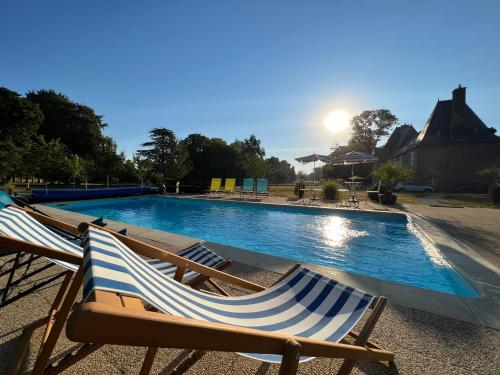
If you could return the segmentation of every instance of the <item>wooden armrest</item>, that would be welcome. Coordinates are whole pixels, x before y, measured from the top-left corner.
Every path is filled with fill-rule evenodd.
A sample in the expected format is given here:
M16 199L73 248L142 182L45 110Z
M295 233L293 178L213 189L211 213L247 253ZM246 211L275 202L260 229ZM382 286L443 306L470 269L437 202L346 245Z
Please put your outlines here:
M394 357L392 352L371 348L329 342L246 328L168 315L156 312L143 311L96 302L88 302L75 309L68 320L66 331L68 338L73 341L106 344L158 347L237 352L279 354L283 354L286 342L291 339L296 340L301 346L300 355L334 358L343 358L357 360L392 361Z

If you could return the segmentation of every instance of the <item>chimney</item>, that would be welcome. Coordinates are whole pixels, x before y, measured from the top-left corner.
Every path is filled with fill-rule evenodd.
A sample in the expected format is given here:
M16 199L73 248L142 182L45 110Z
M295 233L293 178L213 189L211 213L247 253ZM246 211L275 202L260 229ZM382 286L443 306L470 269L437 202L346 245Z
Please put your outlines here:
M454 110L456 110L460 111L464 109L465 109L466 99L466 87L462 87L460 84L456 89L453 90L452 95L452 105Z
M460 85L452 91L452 111L450 121L450 140L452 143L454 139L458 139L463 137L465 129L464 116L466 112L466 88Z

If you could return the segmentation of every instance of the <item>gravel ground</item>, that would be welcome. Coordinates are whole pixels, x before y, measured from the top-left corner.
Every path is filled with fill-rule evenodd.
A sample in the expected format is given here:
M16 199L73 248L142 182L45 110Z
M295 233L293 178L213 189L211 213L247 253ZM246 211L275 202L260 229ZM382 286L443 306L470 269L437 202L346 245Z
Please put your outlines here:
M353 374L500 374L500 368L500 332L498 331L450 319L389 303L372 335L372 339L386 349L395 351L397 368L389 368L384 365L375 363L360 363L354 368ZM43 316L47 311L57 291L59 281L13 303L0 309L0 374L5 373L18 344L18 340L23 326ZM68 374L138 374L146 348L105 346L64 372ZM210 352L187 372L191 374L274 374L278 372L278 366L265 364L230 353ZM280 276L275 273L236 263L228 270L234 274L264 285L269 285ZM299 366L299 374L322 374L335 373L341 364L339 360L316 359ZM157 355L152 373L163 373L169 362L179 356L180 350L161 349ZM28 371L37 352L42 330L36 332L29 351L29 357L25 362L24 370ZM73 345L62 335L54 354L60 354ZM57 265L34 278L40 280L62 270ZM231 294L240 294L239 290L231 289ZM4 285L6 278L1 278L0 287ZM27 287L31 284L27 283L22 286ZM0 262L7 260L0 258ZM45 261L40 260L38 265Z

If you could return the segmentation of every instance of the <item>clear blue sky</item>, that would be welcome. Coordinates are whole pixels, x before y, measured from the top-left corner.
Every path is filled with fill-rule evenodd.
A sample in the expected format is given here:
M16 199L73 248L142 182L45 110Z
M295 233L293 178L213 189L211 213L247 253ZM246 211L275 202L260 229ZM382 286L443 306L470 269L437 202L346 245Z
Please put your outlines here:
M331 144L344 142L349 134L329 134L322 125L323 117L332 110L343 109L354 115L365 109L388 108L401 120L421 129L437 100L450 98L452 89L460 83L468 87L468 103L487 124L500 130L500 1L291 1L213 1L68 1L38 0L3 1L0 10L0 84L21 93L42 88L52 88L94 108L109 125L105 133L115 138L120 149L131 155L146 138L149 128L166 126L182 137L194 132L231 141L253 133L261 139L268 154L289 160L313 152L328 153Z

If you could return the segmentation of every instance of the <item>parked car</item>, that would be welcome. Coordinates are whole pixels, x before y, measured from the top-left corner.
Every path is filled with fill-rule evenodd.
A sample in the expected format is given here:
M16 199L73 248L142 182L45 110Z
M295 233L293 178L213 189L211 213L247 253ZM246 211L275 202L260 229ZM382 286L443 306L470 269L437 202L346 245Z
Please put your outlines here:
M405 192L423 192L430 193L434 191L434 189L432 186L428 185L421 184L416 182L397 182L393 189L394 191Z
M488 185L487 185L483 183L473 182L468 182L470 183L465 183L457 184L455 191L457 193L478 193L487 194L489 189Z

